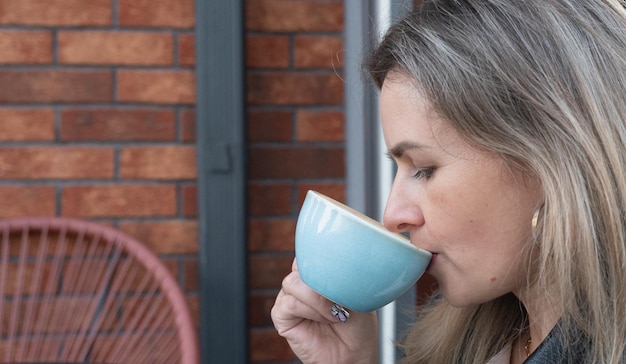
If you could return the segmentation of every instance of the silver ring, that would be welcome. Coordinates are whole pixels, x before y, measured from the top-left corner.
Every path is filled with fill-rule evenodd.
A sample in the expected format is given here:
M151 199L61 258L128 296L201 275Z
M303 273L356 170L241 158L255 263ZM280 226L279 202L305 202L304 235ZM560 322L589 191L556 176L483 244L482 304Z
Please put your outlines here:
M334 317L339 321L342 322L346 322L350 316L349 312L340 305L335 303L331 308L331 312Z

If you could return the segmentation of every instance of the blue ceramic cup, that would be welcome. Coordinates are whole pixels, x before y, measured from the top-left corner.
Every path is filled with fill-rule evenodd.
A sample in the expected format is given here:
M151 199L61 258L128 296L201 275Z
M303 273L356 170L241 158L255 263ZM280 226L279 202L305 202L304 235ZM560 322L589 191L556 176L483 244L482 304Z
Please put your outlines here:
M298 217L296 228L296 261L302 281L321 295L332 301L352 310L363 312L373 311L393 301L413 286L428 266L432 257L431 253L413 246L404 236L386 230L382 224L324 195L314 191L308 191Z

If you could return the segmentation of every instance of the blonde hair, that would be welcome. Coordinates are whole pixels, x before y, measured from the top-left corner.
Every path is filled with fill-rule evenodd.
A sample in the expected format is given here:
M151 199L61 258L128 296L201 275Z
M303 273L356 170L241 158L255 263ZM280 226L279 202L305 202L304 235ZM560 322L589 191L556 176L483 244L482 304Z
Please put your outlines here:
M542 184L544 200L535 267L536 277L528 277L528 283L550 288L549 294L556 298L565 347L584 347L582 363L621 363L626 339L626 12L617 0L553 0L531 1L492 0L426 0L392 27L368 60L369 73L380 88L389 72L400 72L410 77L442 116L463 135L476 145L496 153L512 166L538 178ZM524 308L511 293L493 301L471 307L455 308L440 299L421 312L417 322L404 343L406 363L484 363L516 336L526 320Z

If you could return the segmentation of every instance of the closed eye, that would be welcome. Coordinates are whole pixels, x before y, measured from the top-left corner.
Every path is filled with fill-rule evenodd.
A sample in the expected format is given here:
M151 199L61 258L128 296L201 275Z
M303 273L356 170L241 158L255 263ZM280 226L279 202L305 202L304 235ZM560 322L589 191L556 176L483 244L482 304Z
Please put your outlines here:
M434 168L424 168L426 169L421 169L414 173L413 176L416 179L427 179L431 178L434 172Z
M413 174L413 178L418 179L427 179L431 178L436 168L432 167L428 167L428 168L419 169ZM384 152L385 156L390 160L396 163L396 158L395 153L389 152Z

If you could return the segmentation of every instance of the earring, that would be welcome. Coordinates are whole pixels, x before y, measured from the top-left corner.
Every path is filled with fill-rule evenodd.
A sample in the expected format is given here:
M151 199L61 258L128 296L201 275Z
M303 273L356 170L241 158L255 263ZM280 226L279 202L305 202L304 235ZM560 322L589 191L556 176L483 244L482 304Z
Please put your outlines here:
M539 217L539 216L544 205L543 203L541 206L536 209L531 220L531 231L534 243L538 243L538 233L537 228Z

